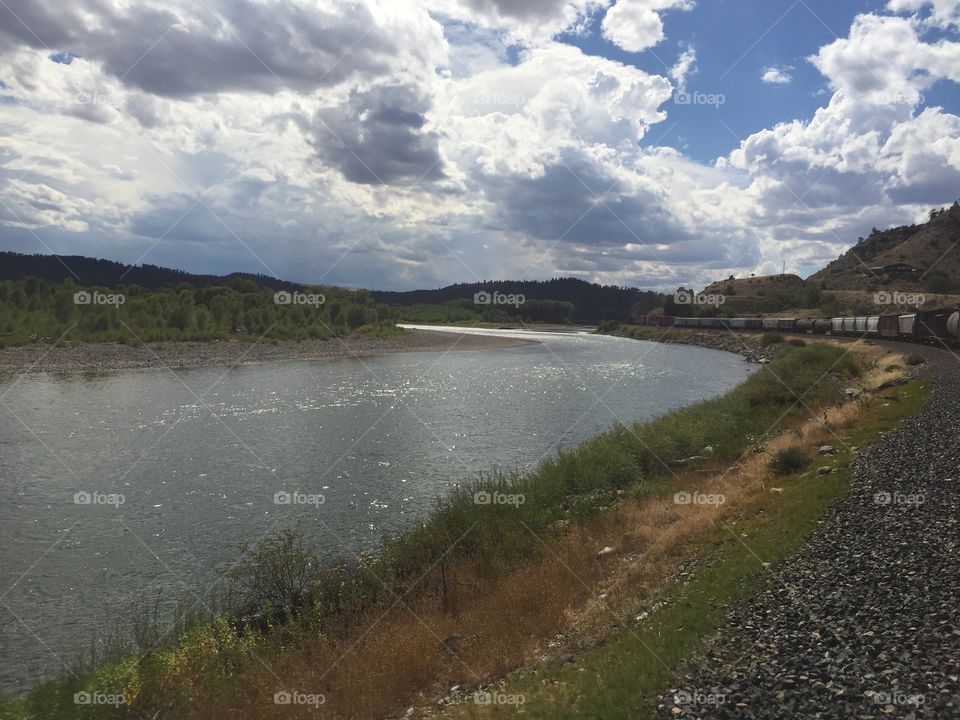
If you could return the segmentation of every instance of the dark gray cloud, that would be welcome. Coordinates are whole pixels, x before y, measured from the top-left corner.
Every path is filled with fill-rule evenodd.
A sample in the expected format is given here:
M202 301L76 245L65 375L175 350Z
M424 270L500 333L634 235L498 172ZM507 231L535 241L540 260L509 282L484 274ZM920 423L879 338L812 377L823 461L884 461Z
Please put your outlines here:
M562 14L565 7L568 3L567 0L462 0L462 4L478 12L485 13L497 12L500 16L522 20L548 19Z
M106 71L128 84L153 94L172 97L224 91L273 92L283 87L305 91L335 84L358 73L375 76L387 73L400 56L419 53L423 48L397 45L399 38L377 23L364 3L348 3L332 11L292 0L263 3L250 0L219 0L186 6L180 12L174 3L169 10L146 7L133 3L121 12L97 0L43 7L35 0L7 0L0 8L0 52L21 45L102 61Z
M336 107L323 109L316 114L311 131L316 152L325 162L335 166L349 181L371 185L426 183L444 178L444 174L438 146L440 138L436 132L424 129L430 100L419 87L411 84L379 85L364 91L353 91L346 102Z
M630 187L584 156L568 152L561 161L547 166L541 175L488 176L483 179L485 195L500 209L500 225L528 233L536 238L572 244L599 247L618 247L629 243L640 244L671 243L690 239L690 233L664 208L664 199L660 194Z

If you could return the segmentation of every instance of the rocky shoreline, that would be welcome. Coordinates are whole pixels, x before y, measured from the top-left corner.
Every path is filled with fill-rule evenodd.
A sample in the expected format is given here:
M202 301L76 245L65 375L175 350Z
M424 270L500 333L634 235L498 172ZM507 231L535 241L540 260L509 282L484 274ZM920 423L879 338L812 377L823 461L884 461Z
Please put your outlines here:
M663 343L691 345L728 352L741 355L747 362L763 364L769 363L776 351L777 345L770 345L765 347L761 345L761 336L757 334L735 334L731 332L721 332L717 331L701 332L695 330L675 329L670 329L650 338L638 337L637 339ZM617 335L630 336L619 331Z
M207 367L290 360L309 360L329 358L360 357L399 352L441 352L501 349L540 344L535 340L417 329L405 331L396 337L382 338L363 336L318 340L272 342L267 340L257 342L236 340L222 341L148 343L140 345L94 343L71 346L34 345L0 349L0 375L30 373L73 373L100 372L130 369Z
M661 699L657 718L777 719L787 717L822 718L960 718L960 633L955 606L960 593L960 497L957 488L960 448L960 379L953 354L919 346L913 351L927 360L920 370L933 380L932 394L925 407L856 458L851 492L823 518L805 550L774 569L761 592L732 609L726 625L699 660L695 671L680 680L672 693Z

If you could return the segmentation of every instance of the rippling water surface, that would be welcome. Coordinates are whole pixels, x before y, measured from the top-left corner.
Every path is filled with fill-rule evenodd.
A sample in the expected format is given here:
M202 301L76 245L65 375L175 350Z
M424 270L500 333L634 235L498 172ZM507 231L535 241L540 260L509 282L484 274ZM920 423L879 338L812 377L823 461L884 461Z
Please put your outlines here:
M615 423L642 420L730 389L751 371L737 356L699 348L662 345L586 334L519 333L540 340L542 345L503 350L398 354L358 359L303 361L183 370L120 371L102 375L34 376L0 379L0 481L0 681L8 690L26 686L57 671L114 627L129 609L206 586L237 559L239 545L300 522L310 541L332 556L375 549L382 534L400 530L458 482L491 468L522 469ZM323 505L277 505L274 495L284 492L324 495ZM123 504L76 504L77 492L123 495Z

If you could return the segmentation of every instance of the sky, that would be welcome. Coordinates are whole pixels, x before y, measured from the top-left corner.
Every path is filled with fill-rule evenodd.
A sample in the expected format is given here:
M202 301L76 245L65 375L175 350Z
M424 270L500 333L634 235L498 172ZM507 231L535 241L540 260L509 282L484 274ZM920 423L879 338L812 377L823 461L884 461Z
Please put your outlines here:
M213 0L4 0L0 5L0 250L91 256L213 273L256 272L299 282L390 289L434 288L456 282L572 276L595 282L666 290L783 269L807 277L872 230L916 222L960 197L960 0Z

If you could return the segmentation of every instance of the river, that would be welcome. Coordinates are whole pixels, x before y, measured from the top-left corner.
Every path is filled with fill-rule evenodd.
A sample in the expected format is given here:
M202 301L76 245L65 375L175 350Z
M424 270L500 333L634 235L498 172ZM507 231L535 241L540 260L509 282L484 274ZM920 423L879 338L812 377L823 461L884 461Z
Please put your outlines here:
M540 345L486 351L391 354L373 357L281 362L172 371L159 369L80 375L29 375L0 381L0 472L0 687L16 692L62 670L95 640L125 629L129 610L206 587L238 559L240 545L299 522L309 542L331 557L376 550L383 533L395 533L430 510L436 498L483 470L531 468L542 458L620 422L635 422L726 392L749 376L752 368L735 355L694 347L657 344L589 334L471 331L534 338Z

